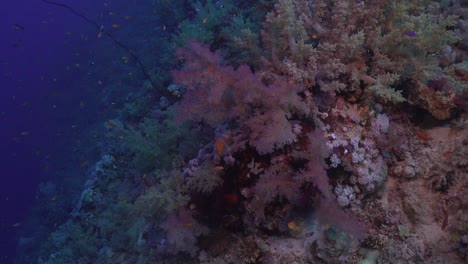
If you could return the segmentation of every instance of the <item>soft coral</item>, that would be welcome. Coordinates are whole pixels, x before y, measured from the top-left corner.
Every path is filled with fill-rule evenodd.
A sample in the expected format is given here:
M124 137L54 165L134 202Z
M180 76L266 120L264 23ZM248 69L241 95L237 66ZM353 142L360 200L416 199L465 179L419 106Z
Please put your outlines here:
M217 127L226 122L233 121L246 133L251 146L255 147L260 154L269 154L276 148L280 148L293 142L296 138L290 118L294 115L307 115L310 111L305 101L298 95L299 87L287 82L284 78L277 76L269 85L265 85L250 69L248 65L241 65L237 69L227 66L222 66L219 55L210 51L207 47L194 41L190 41L188 48L182 48L177 53L186 60L183 68L172 73L177 84L186 86L188 91L184 95L179 106L179 117L203 122L213 127Z

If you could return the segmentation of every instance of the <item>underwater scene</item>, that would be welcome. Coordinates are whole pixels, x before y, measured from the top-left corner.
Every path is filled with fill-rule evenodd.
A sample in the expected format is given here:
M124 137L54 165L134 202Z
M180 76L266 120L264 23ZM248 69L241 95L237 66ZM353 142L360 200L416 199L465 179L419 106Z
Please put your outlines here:
M468 0L257 0L10 0L0 10L2 37L0 59L1 176L0 193L0 263L77 264L99 263L222 264L282 264L327 263L345 264L468 263Z

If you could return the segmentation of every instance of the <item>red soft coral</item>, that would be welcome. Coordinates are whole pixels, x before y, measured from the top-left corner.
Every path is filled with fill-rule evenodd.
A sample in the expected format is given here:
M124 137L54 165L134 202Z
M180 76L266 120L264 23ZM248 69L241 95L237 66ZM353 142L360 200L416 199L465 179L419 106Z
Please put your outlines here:
M182 57L185 61L183 68L173 72L173 77L176 83L187 88L187 92L185 93L179 106L179 116L185 119L190 119L204 122L210 126L215 127L222 123L238 117L246 115L247 108L242 102L245 98L252 102L256 98L247 98L254 96L254 92L259 90L262 86L261 82L257 79L247 66L242 66L235 70L231 67L221 65L221 60L218 54L210 51L208 47L195 41L190 41L187 48L182 48L178 50L177 55Z
M283 77L277 77L267 86L244 64L235 69L227 66L222 66L219 55L210 51L207 47L192 40L187 48L183 48L178 51L178 55L182 56L186 61L182 70L174 71L173 76L178 85L186 86L187 90L178 107L180 118L203 122L211 126L216 127L226 122L235 121L249 140L249 144L261 154L267 154L286 145L293 143L296 138L290 119L294 114L303 116L309 114L309 108L303 99L297 94L301 91L298 86L288 83Z

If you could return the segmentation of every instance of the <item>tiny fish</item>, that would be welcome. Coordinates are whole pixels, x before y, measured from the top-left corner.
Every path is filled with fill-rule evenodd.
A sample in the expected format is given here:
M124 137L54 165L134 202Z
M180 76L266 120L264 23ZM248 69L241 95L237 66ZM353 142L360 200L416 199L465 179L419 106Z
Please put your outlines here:
M408 31L404 32L405 35L409 37L413 37L411 38L416 37L417 37L417 33L413 31Z
M222 170L225 168L222 166L215 166L213 169L213 171L217 172Z
M303 229L294 221L290 221L288 224L288 228L292 230L292 231L299 232Z
M120 25L118 24L112 24L112 28L120 28Z
M111 121L108 121L105 123L107 127L117 127L117 124Z
M425 141L430 141L431 139L431 138L422 132L420 131L416 131L416 136Z
M224 197L229 203L233 204L237 204L238 202L238 198L237 194L231 193L227 193L229 194L225 194Z
M19 24L14 24L16 30L24 30L24 26L23 26Z
M444 157L448 157L454 153L453 151L449 150L448 150L444 152L443 155Z
M216 149L219 156L221 157L223 153L223 144L221 140L220 139L216 139L215 146Z
M153 182L148 178L146 172L142 177L143 181L147 187L149 187L153 186Z

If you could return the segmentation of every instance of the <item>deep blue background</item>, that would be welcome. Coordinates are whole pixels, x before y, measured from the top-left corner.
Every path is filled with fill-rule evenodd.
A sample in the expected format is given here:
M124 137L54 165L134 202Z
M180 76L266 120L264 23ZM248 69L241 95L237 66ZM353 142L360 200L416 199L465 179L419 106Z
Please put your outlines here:
M98 40L96 30L86 22L64 9L46 4L39 0L8 0L2 2L0 10L0 85L1 89L0 100L0 171L1 175L0 194L0 263L9 263L15 254L17 233L24 226L24 222L35 202L36 189L39 182L54 179L67 172L59 170L60 164L72 149L74 142L85 127L90 111L85 108L92 102L92 87L81 87L77 84L88 72L95 55L92 47ZM68 4L92 17L103 11L103 1L87 0L60 2ZM81 34L88 35L88 40L83 40ZM15 28L15 24L21 25L24 29Z
M50 232L63 223L79 195L89 167L99 158L99 143L105 129L104 122L115 117L126 102L127 94L140 88L145 78L135 60L122 59L131 56L106 36L98 37L99 29L67 9L45 3L41 0L3 0L0 9L0 173L0 264L14 262L15 255L25 251L36 250ZM157 67L153 58L162 52L160 37L166 37L170 33L161 30L159 11L150 0L58 0L104 27L107 32L138 54L148 69ZM39 184L50 183L56 187L48 197L38 190ZM34 249L23 246L16 254L18 239L35 242L27 244Z

